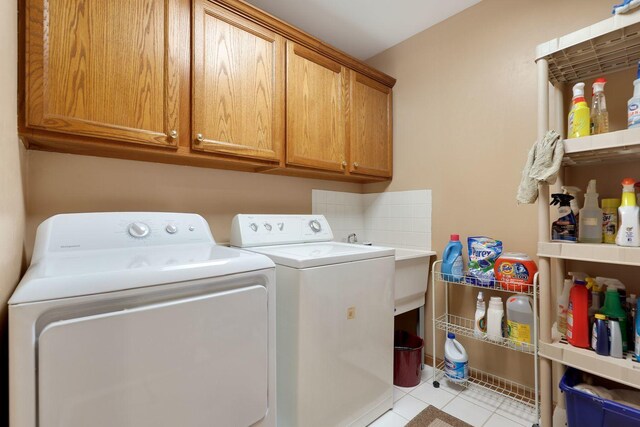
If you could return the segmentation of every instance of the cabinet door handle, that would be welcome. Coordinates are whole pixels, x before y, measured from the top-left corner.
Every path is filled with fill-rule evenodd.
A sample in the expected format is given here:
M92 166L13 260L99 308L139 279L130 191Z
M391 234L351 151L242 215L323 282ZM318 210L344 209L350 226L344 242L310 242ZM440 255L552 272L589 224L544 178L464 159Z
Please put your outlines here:
M354 162L353 165L354 168L358 168L359 167L359 163L358 162Z
M172 139L176 139L178 137L178 133L176 129L170 131L169 136Z
M203 135L200 133L199 132L196 136L196 143L201 143L204 139Z
M346 168L347 164L347 163L346 161L342 161L341 166L343 167L341 168Z

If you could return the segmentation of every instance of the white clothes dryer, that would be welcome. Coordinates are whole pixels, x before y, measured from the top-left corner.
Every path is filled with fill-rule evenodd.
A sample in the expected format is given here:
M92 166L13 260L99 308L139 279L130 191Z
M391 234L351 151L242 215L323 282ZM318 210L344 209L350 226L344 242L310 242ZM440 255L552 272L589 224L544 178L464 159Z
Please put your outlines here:
M266 255L276 262L278 426L283 427L311 427L366 426L393 407L394 272L395 268L394 249L333 242L333 235L325 218L320 215L238 215L232 220L231 245Z
M175 213L88 213L57 215L39 225L31 265L9 301L10 412L11 425L23 427L68 427L249 426L274 427L276 422L275 363L275 319L274 264L265 256L216 245L206 221L198 215Z

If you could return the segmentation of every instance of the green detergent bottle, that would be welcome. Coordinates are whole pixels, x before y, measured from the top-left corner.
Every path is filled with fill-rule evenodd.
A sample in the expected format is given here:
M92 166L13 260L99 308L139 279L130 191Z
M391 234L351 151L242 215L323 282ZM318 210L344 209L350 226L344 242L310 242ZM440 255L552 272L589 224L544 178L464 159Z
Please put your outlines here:
M608 286L605 295L605 301L600 313L619 321L622 341L623 353L628 351L627 330L626 325L627 319L625 310L622 308L618 291L615 287Z

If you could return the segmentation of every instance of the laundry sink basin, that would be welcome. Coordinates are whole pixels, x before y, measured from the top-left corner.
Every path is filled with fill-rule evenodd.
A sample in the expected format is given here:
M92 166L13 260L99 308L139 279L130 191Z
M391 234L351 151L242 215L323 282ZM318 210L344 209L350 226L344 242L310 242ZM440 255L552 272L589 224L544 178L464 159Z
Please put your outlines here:
M432 251L414 250L410 249L396 248L395 251L396 268L395 275L395 315L401 314L419 307L425 305L425 296L427 289L429 277L430 259L432 255L437 255Z

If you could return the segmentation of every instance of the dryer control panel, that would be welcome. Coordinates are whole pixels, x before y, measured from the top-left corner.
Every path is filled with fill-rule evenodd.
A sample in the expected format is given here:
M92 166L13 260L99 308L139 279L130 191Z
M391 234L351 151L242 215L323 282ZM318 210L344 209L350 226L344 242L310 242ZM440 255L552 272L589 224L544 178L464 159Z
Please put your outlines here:
M196 243L215 243L207 222L200 215L185 213L139 212L119 212L117 213L85 213L56 215L46 220L38 227L45 232L38 232L35 244L33 257L37 259L47 253L55 252L59 253L92 250L116 249Z
M231 232L231 245L238 247L249 247L329 241L333 240L333 233L324 215L263 215L239 214L234 217Z

